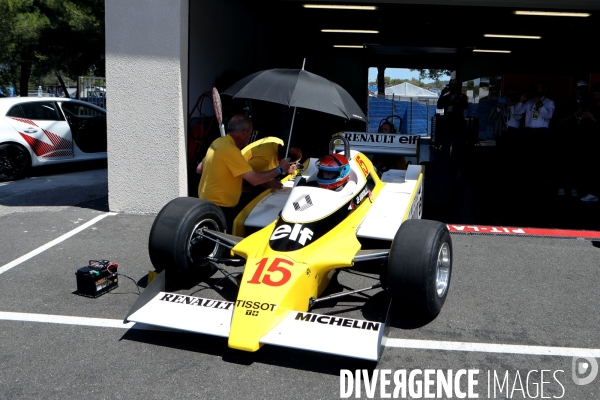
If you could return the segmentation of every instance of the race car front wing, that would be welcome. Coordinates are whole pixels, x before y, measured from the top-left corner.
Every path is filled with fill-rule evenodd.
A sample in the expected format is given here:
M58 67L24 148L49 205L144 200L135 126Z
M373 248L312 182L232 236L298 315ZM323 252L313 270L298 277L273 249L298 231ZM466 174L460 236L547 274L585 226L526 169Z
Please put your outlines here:
M259 343L350 357L374 361L378 361L382 355L386 340L389 324L379 322L289 310L287 316L278 324L263 336ZM232 302L164 292L164 271L150 283L125 317L124 322L134 322L196 333L200 333L223 337L228 337L231 329L231 320L236 307L241 308L236 312L252 312L253 310L244 307L243 301Z

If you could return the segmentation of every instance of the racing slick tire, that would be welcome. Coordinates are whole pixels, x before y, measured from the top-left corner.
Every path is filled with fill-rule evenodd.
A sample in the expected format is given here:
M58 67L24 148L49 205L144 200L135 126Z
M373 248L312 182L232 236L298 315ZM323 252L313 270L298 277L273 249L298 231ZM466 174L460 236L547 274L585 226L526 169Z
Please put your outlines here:
M207 257L220 257L225 248L209 240L199 238L199 230L204 227L225 233L226 225L225 216L220 208L212 202L192 197L179 197L166 204L157 215L151 228L148 245L150 259L157 272L164 270L171 271L178 273L194 273L202 279L207 279L216 272L216 268L208 262Z
M391 246L388 262L386 284L392 298L392 302L406 310L417 313L422 316L432 318L438 315L446 299L449 289L452 267L452 244L450 234L446 225L436 221L417 219L410 219L402 223L395 236Z
M27 150L20 145L13 143L0 144L0 180L14 180L22 178L30 167L31 165L31 158Z

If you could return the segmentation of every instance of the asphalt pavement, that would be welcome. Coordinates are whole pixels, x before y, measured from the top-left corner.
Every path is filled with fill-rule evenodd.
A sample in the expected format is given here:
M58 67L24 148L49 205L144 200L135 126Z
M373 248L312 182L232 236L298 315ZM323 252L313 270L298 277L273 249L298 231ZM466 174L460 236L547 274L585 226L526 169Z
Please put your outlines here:
M573 378L573 367L580 381L594 372L594 362L600 361L600 293L598 286L600 271L600 245L592 240L507 236L452 234L454 260L449 295L441 313L432 321L419 321L398 307L382 359L377 365L343 357L268 346L252 354L228 349L226 339L122 324L122 319L145 286L148 271L153 269L147 253L147 238L155 216L110 213L107 202L107 169L90 166L70 172L61 170L39 174L24 180L0 184L0 399L214 399L334 399L346 394L353 398L385 398L387 394L408 398L421 398L430 390L436 399L449 397L434 380L441 374L453 373L459 383L452 388L453 397L468 396L468 374L477 381L471 391L480 398L540 398L591 399L600 396L600 375L586 385L577 385ZM119 263L120 282L116 289L95 299L77 295L75 272L92 259L107 259ZM382 320L388 302L385 293L376 291L348 297L321 306L314 311L364 319ZM235 288L218 273L207 282L185 281L172 288L176 292L211 298L235 299ZM340 378L340 370L349 370L353 375L357 369L367 369L370 379L389 370L390 384L382 387L380 378L372 394L363 379L357 387ZM368 286L377 276L366 271L355 274L341 273L331 285L330 292ZM423 378L426 370L433 370L433 385ZM405 372L407 385L395 385L393 376L400 380Z

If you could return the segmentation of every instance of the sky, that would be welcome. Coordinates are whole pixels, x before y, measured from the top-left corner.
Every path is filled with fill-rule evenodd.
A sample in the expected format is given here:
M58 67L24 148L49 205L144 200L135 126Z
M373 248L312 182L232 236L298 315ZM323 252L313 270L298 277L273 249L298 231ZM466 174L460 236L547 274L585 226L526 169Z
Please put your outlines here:
M385 72L385 76L388 76L392 79L405 79L409 80L412 78L419 79L419 71L410 71L410 69L398 68L386 68ZM375 81L377 78L377 68L371 67L368 71L368 81ZM443 76L440 80L448 80L451 78L448 76ZM432 80L426 79L422 82L427 83L433 82Z

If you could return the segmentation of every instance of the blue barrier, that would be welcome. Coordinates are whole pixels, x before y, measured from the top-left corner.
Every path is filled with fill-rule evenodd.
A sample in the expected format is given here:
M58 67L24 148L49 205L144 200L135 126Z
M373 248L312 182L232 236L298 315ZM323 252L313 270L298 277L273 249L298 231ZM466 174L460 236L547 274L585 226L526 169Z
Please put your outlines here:
M424 136L429 136L431 132L431 122L432 118L436 113L437 108L435 104L426 105L419 102L414 102L397 100L393 102L394 109L392 112L392 100L374 97L369 97L368 121L369 119L368 132L377 132L380 122L385 118L392 115L402 117L402 125L398 133L409 134ZM477 117L479 121L479 139L484 140L493 139L493 124L489 123L487 119L490 108L496 104L496 100L484 101L477 103L469 103L466 116ZM394 123L398 131L399 121L395 119ZM429 101L436 103L435 99Z
M430 135L431 125L431 120L436 111L436 104L428 105L418 102L402 101L398 100L393 102L394 109L392 111L392 100L374 97L369 97L369 101L368 120L369 118L368 132L377 132L380 122L387 117L391 115L398 116L402 119L402 125L398 133L426 136ZM393 120L398 131L399 124L399 120Z

